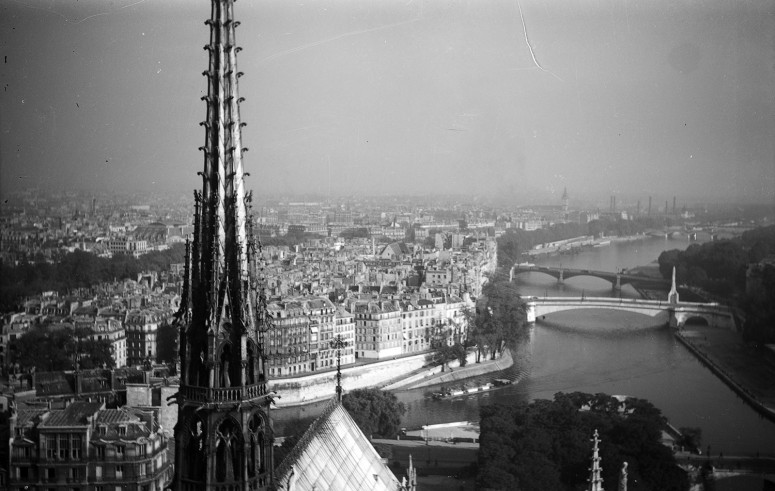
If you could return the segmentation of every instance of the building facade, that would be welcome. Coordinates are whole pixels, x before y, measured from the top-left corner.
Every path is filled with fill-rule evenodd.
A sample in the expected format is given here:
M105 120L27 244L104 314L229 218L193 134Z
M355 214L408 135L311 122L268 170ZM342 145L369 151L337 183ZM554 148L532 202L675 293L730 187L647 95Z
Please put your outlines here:
M353 306L353 313L355 317L356 344L355 349L355 358L380 359L396 357L402 354L402 334L401 311L397 301L393 302L388 300L376 301L372 300L355 302Z
M10 421L11 443L11 463L8 489L12 491L31 489L101 491L162 491L171 478L171 467L167 456L168 440L161 430L155 413L131 408L105 409L104 403L72 402L64 410L36 409L12 410Z

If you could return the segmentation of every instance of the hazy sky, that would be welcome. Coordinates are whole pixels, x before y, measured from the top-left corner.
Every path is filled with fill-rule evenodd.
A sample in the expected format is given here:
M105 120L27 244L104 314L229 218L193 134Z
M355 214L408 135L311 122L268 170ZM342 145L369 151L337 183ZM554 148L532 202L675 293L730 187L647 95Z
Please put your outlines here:
M241 0L234 6L239 28L240 95L247 99L242 108L249 184L259 192L317 192L322 194L453 193L507 194L557 200L566 185L571 197L648 196L710 201L714 199L775 202L775 2L768 0L696 0L340 1ZM205 82L208 0L0 0L0 186L4 192L27 185L62 188L189 190L199 186L204 130L197 124L205 117Z

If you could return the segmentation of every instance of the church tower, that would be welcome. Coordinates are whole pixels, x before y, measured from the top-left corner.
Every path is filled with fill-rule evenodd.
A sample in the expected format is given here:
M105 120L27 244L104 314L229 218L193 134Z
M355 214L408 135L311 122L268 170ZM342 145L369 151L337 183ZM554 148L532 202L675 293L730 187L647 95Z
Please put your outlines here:
M210 29L209 43L203 48L208 52L209 66L203 74L207 80L208 92L202 99L206 103L205 144L200 149L205 156L201 191L195 191L195 219L193 241L187 247L186 278L180 310L176 316L179 329L180 390L174 397L178 405L178 420L175 430L175 477L171 490L267 490L273 483L272 425L269 412L273 394L268 392L262 334L267 324L266 304L259 276L260 247L251 234L250 196L245 190L242 156L247 149L242 147L239 108L238 80L243 73L237 71L235 31L240 22L234 20L234 0L212 0L210 17L205 23Z

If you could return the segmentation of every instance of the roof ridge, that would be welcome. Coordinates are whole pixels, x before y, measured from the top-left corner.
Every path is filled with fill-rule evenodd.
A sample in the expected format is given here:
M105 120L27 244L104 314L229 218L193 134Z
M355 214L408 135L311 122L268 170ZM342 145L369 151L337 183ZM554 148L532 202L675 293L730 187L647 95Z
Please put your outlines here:
M341 403L335 395L328 403L319 417L313 421L294 447L286 456L275 471L275 476L280 476L284 475L298 458L307 447L311 440L323 423Z

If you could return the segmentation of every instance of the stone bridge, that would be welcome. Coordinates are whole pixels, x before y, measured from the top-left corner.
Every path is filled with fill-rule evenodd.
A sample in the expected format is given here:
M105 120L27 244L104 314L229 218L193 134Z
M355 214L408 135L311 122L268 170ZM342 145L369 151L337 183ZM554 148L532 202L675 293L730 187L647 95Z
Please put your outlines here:
M556 312L578 309L602 309L626 311L651 316L677 329L681 329L689 319L703 319L710 327L719 327L733 330L737 329L734 315L728 307L715 303L672 302L665 301L601 297L525 297L527 322L532 323L546 315Z
M510 274L510 280L516 275L524 273L533 272L542 273L556 278L560 284L566 279L578 276L587 276L601 278L610 282L614 291L620 291L622 284L630 284L634 287L665 288L671 285L669 280L619 272L598 271L577 269L542 267L531 265L520 266L519 264L512 267Z

